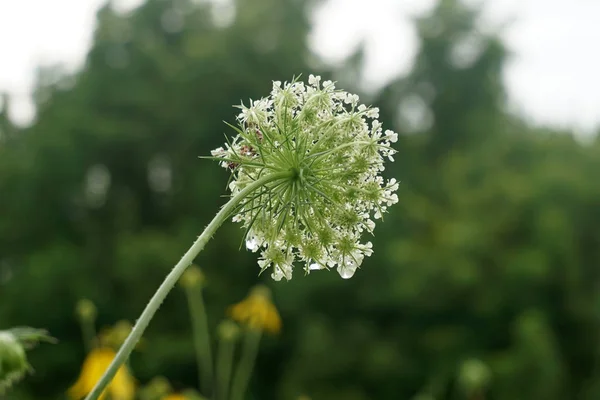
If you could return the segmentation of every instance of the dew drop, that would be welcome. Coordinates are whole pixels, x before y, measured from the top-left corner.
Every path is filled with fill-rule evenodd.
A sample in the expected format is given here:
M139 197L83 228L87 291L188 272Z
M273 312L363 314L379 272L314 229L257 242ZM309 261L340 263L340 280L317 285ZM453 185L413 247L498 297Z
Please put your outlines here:
M281 281L281 280L284 276L283 271L277 267L275 267L271 275L272 279L276 281Z
M313 270L320 270L324 269L324 267L317 263L313 263L309 265L308 269L312 271Z
M246 240L246 245L247 249L253 252L257 251L259 247L258 242L255 237L250 239Z
M344 265L342 265L338 266L338 272L343 279L350 279L355 273L357 268L357 264L353 262L348 262Z

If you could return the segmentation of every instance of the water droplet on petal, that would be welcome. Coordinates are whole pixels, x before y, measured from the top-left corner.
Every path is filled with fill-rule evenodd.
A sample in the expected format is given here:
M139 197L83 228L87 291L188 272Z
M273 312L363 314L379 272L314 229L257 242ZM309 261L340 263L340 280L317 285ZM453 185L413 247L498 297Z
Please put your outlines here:
M324 269L324 267L317 263L313 263L309 265L308 269L312 271L313 270L320 270Z
M350 279L355 273L357 269L357 265L354 261L350 261L345 263L345 265L339 265L338 268L338 272L343 279Z
M257 251L259 247L258 244L258 242L255 237L250 239L246 240L246 245L247 249L253 252Z
M274 270L271 275L272 279L276 281L281 281L281 280L283 277L284 276L282 270L276 267L275 266Z

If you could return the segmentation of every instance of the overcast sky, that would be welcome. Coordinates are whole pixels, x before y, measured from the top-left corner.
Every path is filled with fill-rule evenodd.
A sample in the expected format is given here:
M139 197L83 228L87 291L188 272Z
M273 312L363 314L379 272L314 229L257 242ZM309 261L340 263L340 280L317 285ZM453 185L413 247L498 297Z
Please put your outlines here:
M516 55L507 67L505 76L510 98L511 108L539 123L573 127L583 132L592 130L600 124L600 53L597 49L600 42L600 0L487 0L484 27L498 25L504 21L514 21L504 31L504 37L509 47ZM35 65L60 62L75 70L80 66L89 45L95 20L95 12L105 0L0 0L0 91L7 91L14 96L12 116L21 123L30 120L33 114L30 97ZM364 37L367 44L367 68L365 74L365 84L378 86L393 77L408 72L416 49L415 33L410 20L413 16L426 11L434 4L434 0L330 0L314 14L315 27L310 39L314 51L332 63L341 62ZM124 10L138 4L141 0L114 0ZM480 0L468 0L474 4Z

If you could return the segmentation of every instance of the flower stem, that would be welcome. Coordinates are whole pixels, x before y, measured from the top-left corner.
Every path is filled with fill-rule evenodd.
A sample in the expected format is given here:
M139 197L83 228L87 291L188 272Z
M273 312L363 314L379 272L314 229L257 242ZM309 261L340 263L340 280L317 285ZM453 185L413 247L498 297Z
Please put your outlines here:
M267 183L292 177L292 171L267 174L248 185L228 201L216 215L198 238L166 277L146 306L133 328L102 377L97 383L85 400L97 400L105 388L115 376L120 366L124 364L162 303L187 268L222 224L231 214L242 200L251 193Z
M85 318L81 318L80 322L84 344L87 352L91 352L93 349L97 347L96 331L95 327L95 323L93 319Z
M194 344L196 353L198 373L199 387L205 395L211 396L213 374L212 367L212 358L209 335L209 331L207 323L206 312L203 299L201 285L191 287L187 287L186 292L192 325Z
M235 346L235 340L228 338L221 338L218 348L216 379L217 379L216 398L219 400L228 400L230 380L234 354Z
M262 332L259 330L248 329L245 334L245 338L242 350L242 354L232 382L231 400L243 400L251 377L257 355Z

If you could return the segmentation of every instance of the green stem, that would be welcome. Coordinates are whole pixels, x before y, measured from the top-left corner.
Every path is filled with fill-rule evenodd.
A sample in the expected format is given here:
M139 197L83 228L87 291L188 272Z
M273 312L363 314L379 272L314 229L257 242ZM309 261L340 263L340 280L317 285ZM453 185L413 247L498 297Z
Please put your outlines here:
M217 374L217 387L216 398L219 400L227 400L228 398L231 373L235 346L235 340L229 338L225 338L220 341L218 349Z
M94 320L89 318L80 318L80 322L84 344L87 351L89 352L93 350L97 345L96 340L96 333Z
M186 288L186 291L192 325L194 344L197 362L199 386L206 396L210 396L212 388L213 373L212 368L212 358L206 312L202 294L202 289L200 285Z
M369 145L373 143L372 142L364 141L354 141L346 143L345 143L334 148L315 153L312 153L304 158L304 160L306 160L310 159L324 155L330 154L342 149L347 148L345 147L355 146L359 144Z
M243 400L245 394L251 377L256 358L258 353L259 345L262 334L261 330L256 330L248 329L246 333L242 350L242 354L232 382L231 400Z
M166 277L141 314L134 327L117 353L113 361L85 400L97 400L105 388L115 376L118 370L128 358L158 309L168 294L176 284L183 273L226 219L230 216L240 202L253 191L270 182L285 179L294 175L291 171L286 171L267 175L258 179L247 186L228 201L213 219L198 238Z

